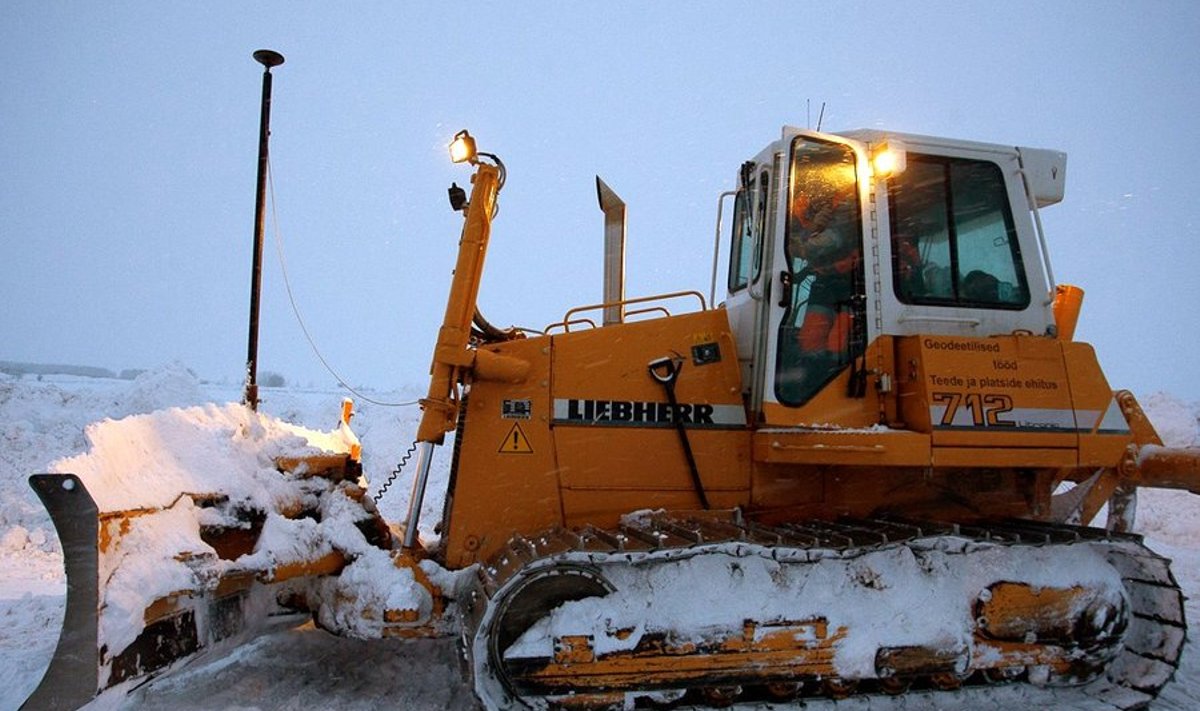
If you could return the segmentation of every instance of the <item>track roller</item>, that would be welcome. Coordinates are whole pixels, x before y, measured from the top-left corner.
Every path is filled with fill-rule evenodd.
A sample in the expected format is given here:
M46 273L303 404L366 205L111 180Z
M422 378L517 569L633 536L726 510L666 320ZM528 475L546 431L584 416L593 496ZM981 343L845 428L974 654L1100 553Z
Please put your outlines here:
M742 693L742 688L739 686L716 686L701 688L701 696L708 705L719 708L724 708L732 705Z

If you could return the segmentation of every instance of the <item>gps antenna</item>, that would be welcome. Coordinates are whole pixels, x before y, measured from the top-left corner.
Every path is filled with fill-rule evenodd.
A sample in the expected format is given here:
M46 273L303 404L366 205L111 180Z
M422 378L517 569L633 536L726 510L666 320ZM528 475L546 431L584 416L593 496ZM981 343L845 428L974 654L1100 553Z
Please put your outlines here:
M256 410L258 405L257 360L264 222L264 214L268 153L269 125L272 82L271 68L284 63L284 56L272 50L262 49L253 52L253 58L264 66L260 121L252 274L247 363L244 402L251 410Z

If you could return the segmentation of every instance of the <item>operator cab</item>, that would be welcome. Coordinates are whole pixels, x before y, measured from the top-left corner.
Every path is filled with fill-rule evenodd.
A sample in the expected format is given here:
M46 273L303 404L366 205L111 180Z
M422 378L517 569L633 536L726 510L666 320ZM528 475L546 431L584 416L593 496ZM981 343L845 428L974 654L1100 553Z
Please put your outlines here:
M804 407L820 397L828 413L828 391L837 386L836 398L866 398L881 358L871 353L882 337L927 334L982 338L1015 333L1053 335L1052 288L1035 210L1062 200L1065 173L1065 153L870 130L825 134L785 127L780 138L741 168L732 224L726 306L740 355L747 398L763 421L774 424L805 424Z

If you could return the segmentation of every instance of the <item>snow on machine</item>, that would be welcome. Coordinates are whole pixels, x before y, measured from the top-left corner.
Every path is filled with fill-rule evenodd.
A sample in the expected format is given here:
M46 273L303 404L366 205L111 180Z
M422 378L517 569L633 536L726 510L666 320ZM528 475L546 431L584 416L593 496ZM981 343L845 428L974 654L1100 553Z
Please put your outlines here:
M1051 694L1066 689L1079 707L1134 708L1147 705L1173 676L1186 635L1182 595L1167 561L1130 534L1139 486L1200 490L1200 451L1165 448L1130 393L1110 389L1091 346L1073 339L1083 292L1053 280L1038 212L1064 198L1064 153L873 130L829 134L784 126L780 137L739 168L728 229L718 215L717 253L728 255L723 301L692 291L626 299L622 280L624 203L598 180L608 239L605 297L540 331L494 328L479 313L476 298L505 171L463 131L452 146L453 159L475 166L470 193L450 193L465 222L416 442L413 491L407 520L389 527L363 493L352 434L282 446L269 421L237 405L191 415L222 423L215 448L236 445L257 458L247 477L185 476L151 483L108 470L40 475L32 479L62 538L68 577L67 613L59 649L27 708L74 708L169 670L202 652L224 649L274 621L294 623L298 611L332 632L363 637L459 636L474 693L485 708L626 708L642 704L727 705L738 700L904 693L1018 682ZM417 526L436 446L454 432L451 470L437 545L423 546Z

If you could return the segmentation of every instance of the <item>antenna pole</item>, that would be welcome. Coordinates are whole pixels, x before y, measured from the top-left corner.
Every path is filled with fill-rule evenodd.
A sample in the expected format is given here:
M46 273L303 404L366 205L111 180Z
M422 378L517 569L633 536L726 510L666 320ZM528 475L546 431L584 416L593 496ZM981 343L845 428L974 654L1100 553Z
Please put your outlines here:
M271 68L284 63L284 56L271 50L262 49L253 52L253 58L264 66L260 119L253 255L247 362L244 402L251 410L257 410L259 400L258 396L257 373L259 320L266 183L268 163L268 145L272 81Z

